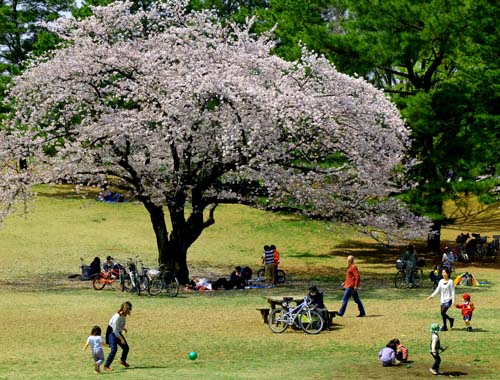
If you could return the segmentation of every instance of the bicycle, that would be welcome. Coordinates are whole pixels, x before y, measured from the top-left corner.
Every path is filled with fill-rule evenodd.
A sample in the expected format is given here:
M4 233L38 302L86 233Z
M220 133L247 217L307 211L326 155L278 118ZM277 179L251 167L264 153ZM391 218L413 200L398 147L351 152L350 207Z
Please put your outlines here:
M286 277L286 275L284 271L280 269L278 269L275 275L276 275L276 282L277 284L281 284L285 283ZM260 278L265 278L265 270L266 269L262 268L257 272L257 277Z
M95 290L102 290L106 285L110 285L112 288L112 284L118 279L121 284L121 278L123 275L123 267L117 262L111 270L103 270L94 277L93 282L93 286Z
M155 268L147 270L147 276L149 280L148 292L151 296L155 296L160 294L161 292L165 291L169 297L175 297L178 295L180 286L178 280L173 272L164 269L164 265L160 265L160 269L155 269Z
M311 308L310 301L306 295L303 301L295 307L293 307L289 304L292 299L284 296L282 306L284 307L275 309L270 313L268 320L268 325L273 333L282 333L292 326L300 327L305 333L312 334L318 334L323 330L324 321L319 312Z
M398 259L396 262L396 266L397 272L394 279L395 287L398 288L403 288L407 287L406 278L406 265L402 259ZM423 272L422 268L423 264L423 260L419 259L417 262L417 268L413 271L414 285L416 287L422 287Z
M148 289L149 283L147 277L144 273L142 262L137 255L134 259L128 257L122 276L120 277L120 281L122 292L128 292L140 294Z
M466 251L466 243L470 236L468 232L467 234L462 233L456 237L456 244L457 242L456 250L455 254L456 253L458 260L458 261L469 262L469 258Z

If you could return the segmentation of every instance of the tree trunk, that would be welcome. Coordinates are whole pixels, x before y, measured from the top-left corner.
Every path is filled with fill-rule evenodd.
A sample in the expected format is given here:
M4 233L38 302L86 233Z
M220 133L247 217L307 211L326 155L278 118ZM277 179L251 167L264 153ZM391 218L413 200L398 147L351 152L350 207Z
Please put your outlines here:
M189 282L189 273L187 265L187 248L190 246L188 237L180 231L173 230L169 238L163 208L150 202L145 202L144 204L150 215L150 219L152 224L156 239L158 252L158 261L160 265L165 265L168 270L174 272L181 284L185 284ZM177 238L174 236L180 236Z
M431 232L428 236L427 241L427 249L429 252L436 253L441 253L440 240L440 235L442 223L441 221L435 221L432 226L431 228Z

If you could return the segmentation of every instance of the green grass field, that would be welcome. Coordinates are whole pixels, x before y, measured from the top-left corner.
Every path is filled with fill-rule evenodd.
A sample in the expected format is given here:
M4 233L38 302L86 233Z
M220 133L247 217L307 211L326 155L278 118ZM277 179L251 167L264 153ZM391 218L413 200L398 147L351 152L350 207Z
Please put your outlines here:
M432 359L428 351L430 336L428 329L431 322L439 322L439 300L425 300L432 290L428 282L422 289L396 290L392 282L395 271L394 263L401 249L383 247L348 229L317 222L308 222L296 217L275 215L239 206L219 206L216 215L216 224L207 230L191 249L188 262L192 275L205 276L213 280L222 275L227 276L236 264L247 265L256 270L260 267L260 255L263 244L276 243L282 255L282 266L289 278L286 284L277 288L224 291L202 294L183 292L177 298L138 296L107 288L97 293L88 281L69 280L68 275L79 273L80 257L89 263L95 255L103 258L109 254L122 259L139 254L147 265L156 261L155 243L148 217L141 205L130 202L122 204L102 204L94 201L94 194L63 194L60 188L42 188L39 198L30 206L31 212L28 216L10 216L0 229L0 324L3 328L0 356L0 379L16 380L81 379L95 378L89 351L81 351L91 328L95 323L104 328L110 317L124 300L130 300L135 308L127 321L131 368L123 369L115 359L114 372L100 374L105 379L302 379L414 379L429 378ZM500 368L499 354L500 322L498 315L500 272L497 263L458 266L457 273L469 271L490 285L482 287L457 288L458 297L467 290L477 306L473 321L474 333L465 332L458 308L450 312L456 319L454 330L440 333L443 344L450 347L442 356L442 371L448 376L471 379L497 379ZM339 308L342 291L339 287L345 272L345 256L355 254L362 276L361 296L368 314L368 318L357 318L356 304L350 303L344 318L336 318L333 330L313 336L292 330L274 335L264 323L256 308L266 306L266 296L303 295L311 282L325 290L326 305L332 310ZM443 239L452 242L459 232L480 232L485 235L500 234L497 207L478 214L469 213L467 219L443 231ZM410 350L411 367L382 368L377 359L378 352L391 338L399 338ZM429 272L436 258L427 255L425 273ZM188 352L195 350L199 356L195 361L188 360Z

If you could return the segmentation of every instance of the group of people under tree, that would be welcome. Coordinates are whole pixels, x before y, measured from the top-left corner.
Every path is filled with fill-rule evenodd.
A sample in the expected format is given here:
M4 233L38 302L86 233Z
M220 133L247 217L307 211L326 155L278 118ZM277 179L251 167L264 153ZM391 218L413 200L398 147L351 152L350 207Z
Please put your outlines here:
M94 276L102 271L106 271L106 272L110 271L115 268L116 264L117 265L114 261L113 257L108 255L105 260L102 264L102 267L101 264L101 258L96 256L90 264L90 268L91 272L89 275Z
M221 277L212 283L208 279L204 277L194 277L186 286L186 290L203 291L209 291L221 289L227 290L236 289L244 289L248 285L248 281L251 279L253 271L250 267L246 266L242 268L241 266L236 266L232 272L230 273L229 280L225 277Z

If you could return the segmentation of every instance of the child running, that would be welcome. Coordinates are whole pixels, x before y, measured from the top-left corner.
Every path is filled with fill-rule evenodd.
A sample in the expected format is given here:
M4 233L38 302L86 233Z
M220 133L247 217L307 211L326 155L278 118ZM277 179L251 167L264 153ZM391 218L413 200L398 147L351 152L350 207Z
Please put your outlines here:
M455 307L461 309L462 311L463 320L464 320L466 327L466 331L470 332L472 331L472 327L470 322L471 320L474 309L474 305L471 301L470 295L468 293L464 293L462 297L464 302L460 304L456 304Z
M100 367L104 360L104 354L102 346L101 328L98 326L94 326L91 331L91 335L87 339L87 341L83 349L86 350L90 345L91 349L91 353L94 360L95 370L96 373L100 373Z

